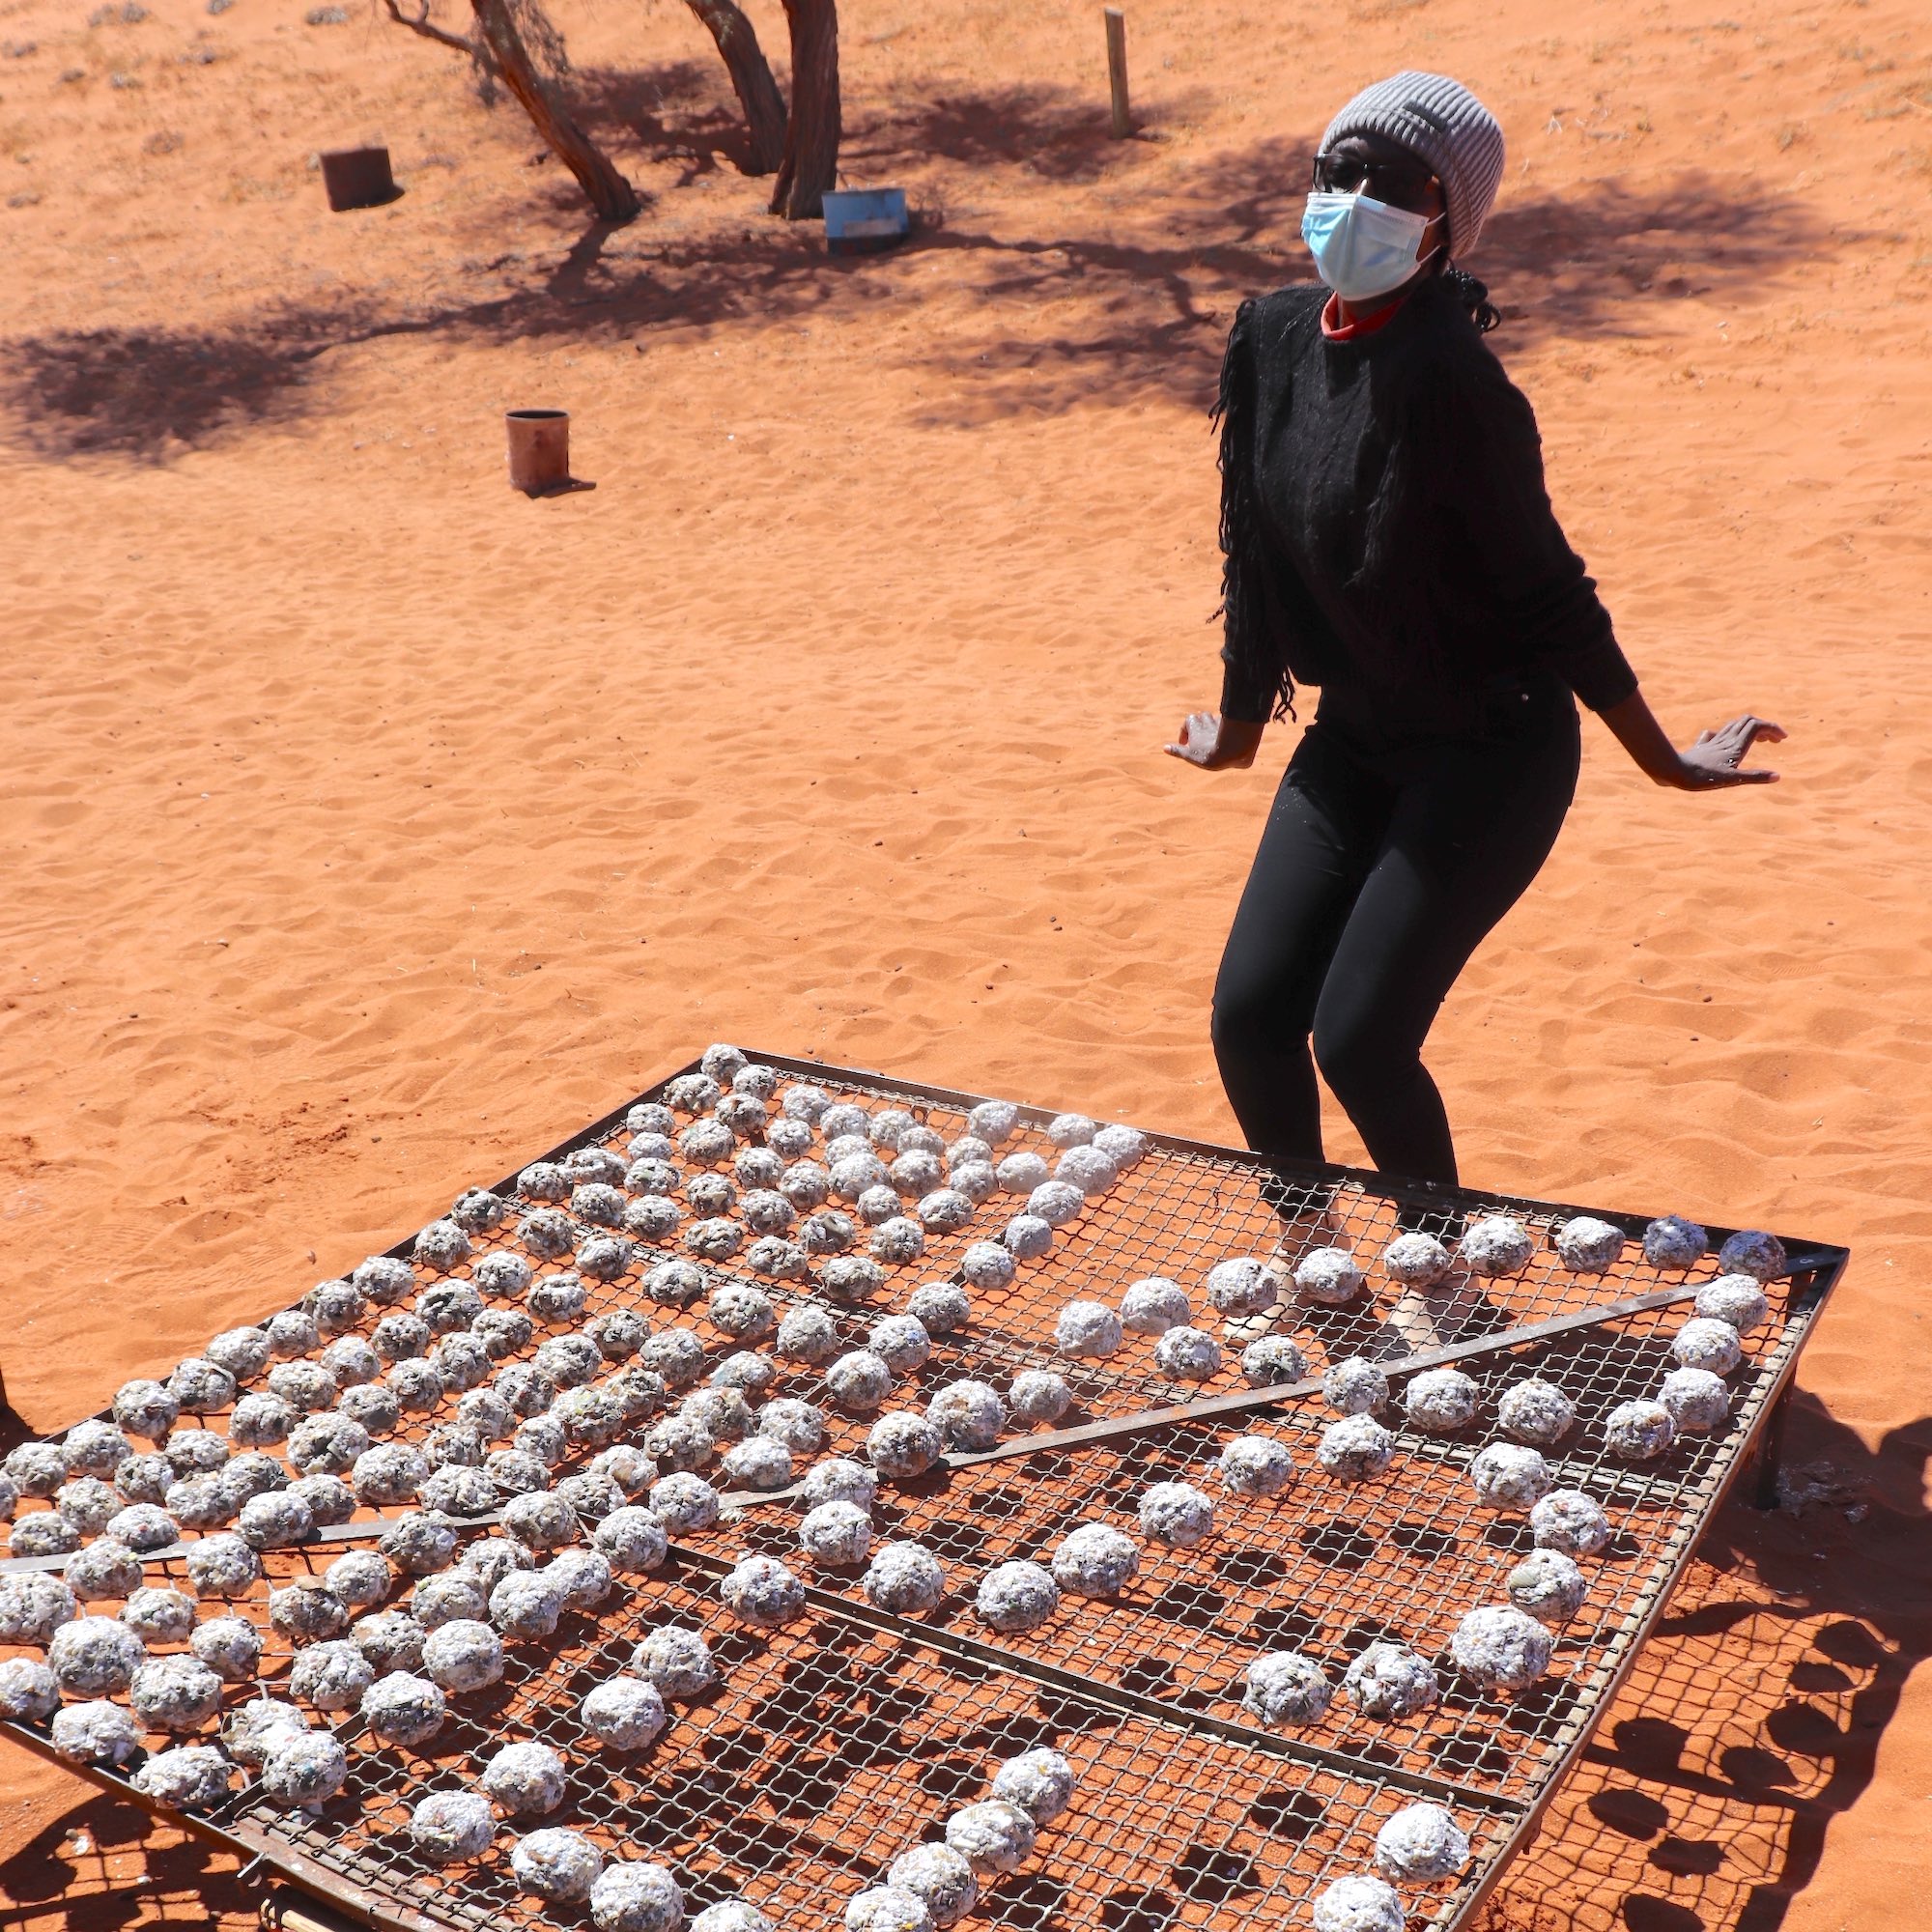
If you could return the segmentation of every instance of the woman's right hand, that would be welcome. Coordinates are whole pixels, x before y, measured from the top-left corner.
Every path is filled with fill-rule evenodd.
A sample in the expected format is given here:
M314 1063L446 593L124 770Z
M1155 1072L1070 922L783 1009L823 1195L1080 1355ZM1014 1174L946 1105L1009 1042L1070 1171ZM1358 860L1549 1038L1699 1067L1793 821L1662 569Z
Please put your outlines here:
M1227 719L1217 712L1202 711L1190 714L1181 724L1178 740L1165 746L1167 753L1208 771L1252 766L1265 727L1262 723Z

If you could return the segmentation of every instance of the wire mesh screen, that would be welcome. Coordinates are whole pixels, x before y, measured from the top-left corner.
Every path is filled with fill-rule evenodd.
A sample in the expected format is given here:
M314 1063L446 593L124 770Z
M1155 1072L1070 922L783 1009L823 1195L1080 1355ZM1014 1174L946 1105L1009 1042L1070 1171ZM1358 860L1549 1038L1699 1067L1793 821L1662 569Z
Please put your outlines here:
M112 1473L124 1506L166 1455L190 1473L204 1454L242 1496L285 1488L314 1497L313 1520L261 1550L261 1577L225 1601L203 1589L193 1615L242 1618L262 1647L195 1736L261 1694L303 1702L302 1652L318 1637L273 1607L277 1589L326 1581L343 1549L369 1547L432 1496L317 1489L299 1410L354 1409L372 1435L476 1478L433 1492L460 1558L517 1492L564 1482L720 1375L761 1410L787 1397L811 1405L823 1435L740 1480L727 1427L692 1455L725 1503L716 1521L674 1528L668 1562L537 1641L511 1641L500 1683L451 1696L441 1730L415 1749L380 1742L348 1704L305 1713L348 1750L348 1781L317 1810L274 1806L243 1770L189 1821L382 1924L585 1923L582 1904L542 1903L519 1888L507 1853L532 1825L568 1825L611 1857L651 1858L676 1871L688 1910L743 1898L778 1923L838 1924L848 1900L985 1790L1001 1759L1045 1743L1074 1763L1080 1794L1020 1869L986 1884L974 1917L1011 1927L1147 1932L1304 1911L1336 1875L1373 1871L1376 1832L1419 1798L1447 1805L1472 1845L1459 1877L1402 1888L1410 1924L1463 1924L1582 1742L1781 1387L1844 1255L1799 1244L1726 1376L1728 1417L1646 1462L1610 1455L1604 1423L1618 1405L1654 1396L1711 1256L1660 1270L1634 1240L1599 1274L1568 1267L1551 1238L1573 1208L1383 1183L1338 1168L1283 1179L1245 1156L1151 1136L1059 1215L1044 1254L989 1270L980 1263L1059 1152L1043 1110L1020 1109L996 1156L1030 1155L950 1205L937 1199L972 1123L973 1097L777 1058L737 1102L684 1070L468 1205L469 1238L400 1242L362 1295L311 1294L327 1333L267 1323L273 1346L228 1389L207 1380L175 1427ZM1610 1532L1537 1681L1511 1695L1458 1672L1451 1639L1466 1610L1499 1603L1533 1538L1522 1514L1483 1507L1469 1474L1506 1389L1533 1376L1562 1388L1576 1422L1545 1451L1549 1481L1598 1501ZM800 1549L801 1476L832 1456L866 1462L873 1423L968 1378L1001 1391L1038 1368L1063 1376L1070 1406L1050 1424L1007 1415L999 1440L878 1490L872 1543L917 1542L943 1566L943 1597L918 1616L879 1607L859 1566L815 1565ZM438 1868L412 1845L409 1814L425 1793L469 1787L499 1746L526 1738L561 1754L566 1785L553 1813L508 1820L481 1858ZM624 1673L641 1634L669 1622L703 1632L722 1673L645 1750L597 1749L578 1712L587 1689ZM1140 1544L1139 1573L1110 1599L1066 1592L1050 1620L1026 1634L991 1630L976 1606L977 1584L998 1563L1047 1564L1083 1523L1105 1523ZM1209 1267L1284 1242L1351 1249L1371 1278L1350 1302L1218 1315L1202 1293ZM1108 1304L1150 1276L1178 1283L1212 1348L1171 1373L1152 1334L1127 1332L1111 1352L1067 1356L1055 1332L1069 1300ZM1376 1262L1399 1233L1456 1242L1472 1218L1501 1208L1531 1232L1534 1252L1518 1273L1403 1289ZM1361 1484L1324 1473L1322 1371L1359 1356L1390 1377L1391 1465ZM967 1285L971 1316L857 1402L827 1372L924 1285ZM893 1122L870 1190L831 1185L838 1137L785 1113L785 1080ZM104 1527L98 1501L66 1491L19 1499L7 1573L71 1566L57 1515L84 1552ZM756 1553L777 1555L809 1583L809 1614L773 1632L743 1629L720 1604L721 1575ZM1282 1650L1309 1659L1337 1692L1318 1719L1272 1729L1243 1702L1249 1664ZM1437 1696L1398 1722L1369 1715L1342 1686L1372 1643L1400 1643L1435 1672ZM1406 1421L1402 1388L1420 1366L1451 1361L1477 1385L1477 1411L1460 1431ZM1139 1504L1156 1483L1187 1482L1214 1502L1213 1533L1184 1548L1145 1533ZM196 1596L194 1541L248 1523L234 1497L142 1557L143 1580ZM1218 1480L1228 1442L1258 1432L1286 1449L1293 1480L1264 1497ZM1252 1388L1243 1351L1268 1337L1292 1341L1302 1364L1294 1383ZM805 1352L773 1345L781 1319L809 1306L830 1319L833 1342ZM131 1756L93 1773L142 1799L143 1767L172 1740L148 1727ZM263 1391L306 1389L286 1432L261 1428ZM617 1424L569 1401L578 1385L636 1397ZM362 1615L421 1606L423 1587L403 1575ZM277 1375L299 1361L341 1365L340 1391ZM191 1633L148 1626L149 1654L184 1654ZM12 1734L47 1750L49 1724L25 1715ZM113 1617L124 1581L78 1607ZM0 1658L42 1656L24 1635Z
M1380 1827L1408 1794L1165 1725L1016 1673L938 1656L887 1632L827 1614L765 1635L734 1629L702 1575L655 1577L593 1619L580 1619L537 1655L519 1655L501 1688L444 1728L426 1754L357 1745L349 1786L317 1817L291 1828L282 1816L239 1804L236 1818L282 1834L318 1864L464 1925L537 1922L542 1909L519 1890L500 1847L466 1870L460 1898L412 1849L405 1830L412 1805L429 1790L462 1788L473 1766L506 1742L531 1740L552 1746L567 1763L565 1799L555 1811L610 1852L650 1856L679 1872L690 1913L724 1899L747 1898L777 1923L835 1923L857 1891L880 1883L896 1854L938 1837L952 1810L984 1797L1001 1761L1044 1745L1068 1757L1082 1792L1106 1793L1046 1828L1023 1869L986 1885L979 1915L1007 1927L1233 1926L1286 1910L1332 1872L1350 1841ZM678 1711L649 1754L628 1758L588 1748L574 1710L584 1690L623 1669L640 1636L667 1620L703 1633L722 1670L719 1688ZM1472 1812L1477 1843L1492 1857L1508 1820ZM1427 1902L1453 1903L1466 1885L1438 1887Z

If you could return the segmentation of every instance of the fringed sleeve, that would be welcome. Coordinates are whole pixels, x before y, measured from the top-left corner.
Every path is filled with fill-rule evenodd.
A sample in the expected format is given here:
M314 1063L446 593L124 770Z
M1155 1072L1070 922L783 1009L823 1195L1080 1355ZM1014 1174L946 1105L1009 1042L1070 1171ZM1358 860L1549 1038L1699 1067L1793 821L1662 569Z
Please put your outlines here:
M1294 682L1288 664L1288 639L1260 512L1254 450L1258 385L1254 356L1259 306L1252 298L1239 306L1228 340L1212 419L1218 423L1221 488L1219 541L1224 556L1220 615L1224 622L1222 716L1256 723L1293 714Z

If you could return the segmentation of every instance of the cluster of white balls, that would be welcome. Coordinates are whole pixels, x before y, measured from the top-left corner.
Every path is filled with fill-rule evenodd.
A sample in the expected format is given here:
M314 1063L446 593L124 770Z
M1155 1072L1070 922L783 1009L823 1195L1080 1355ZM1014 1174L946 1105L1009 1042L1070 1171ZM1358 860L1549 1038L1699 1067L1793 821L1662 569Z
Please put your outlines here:
M1058 1751L1037 1747L1004 1763L994 1777L988 1798L960 1807L946 1820L942 1838L914 1846L893 1858L884 1884L861 1891L849 1902L844 1918L846 1932L929 1932L953 1925L979 1903L981 1885L1019 1870L1035 1853L1039 1833L1060 1818L1070 1805L1077 1781L1070 1762Z
M1374 1859L1378 1874L1347 1874L1335 1880L1312 1902L1311 1918L1317 1932L1402 1932L1406 1920L1397 1884L1428 1885L1458 1876L1468 1866L1469 1836L1447 1808L1424 1801L1406 1805L1385 1821L1376 1835Z
M598 1841L567 1826L527 1823L554 1815L565 1802L567 1768L559 1753L536 1741L520 1741L501 1746L481 1769L475 1789L439 1790L419 1800L412 1808L408 1836L416 1853L439 1867L472 1862L490 1851L504 1821L521 1827L510 1847L509 1867L521 1890L550 1905L586 1905L597 1932L674 1932L686 1923L686 1899L673 1871L642 1859L609 1858ZM731 1897L708 1908L690 1920L695 1932L773 1932L768 1918L747 1900ZM590 1692L614 1707L627 1683L649 1701L661 1695L650 1682L616 1680Z
M1680 1324L1669 1345L1676 1367L1665 1374L1654 1397L1625 1401L1605 1417L1605 1438L1613 1454L1632 1462L1651 1461L1665 1454L1680 1436L1717 1432L1728 1425L1732 1410L1732 1395L1725 1378L1744 1361L1742 1339L1765 1322L1770 1305L1759 1277L1741 1266L1698 1288L1691 1316ZM1736 1251L1736 1236L1722 1254L1770 1267L1772 1257L1762 1250ZM1781 1268L1782 1250L1775 1258Z

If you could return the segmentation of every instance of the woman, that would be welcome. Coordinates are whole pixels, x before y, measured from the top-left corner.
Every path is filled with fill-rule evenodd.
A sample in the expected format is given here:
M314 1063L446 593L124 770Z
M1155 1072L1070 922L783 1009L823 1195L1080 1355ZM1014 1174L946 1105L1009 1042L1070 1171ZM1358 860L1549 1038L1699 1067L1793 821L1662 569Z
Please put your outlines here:
M1282 781L1228 942L1214 995L1212 1038L1226 1091L1252 1149L1276 1161L1321 1159L1317 1065L1381 1171L1454 1183L1457 1164L1443 1102L1418 1056L1438 1008L1474 949L1530 884L1552 847L1578 776L1580 697L1655 782L1694 791L1774 781L1776 773L1739 768L1753 742L1784 738L1779 726L1744 716L1677 752L1649 710L1581 560L1567 545L1547 498L1535 417L1481 338L1499 319L1481 284L1450 264L1473 249L1504 168L1501 128L1469 91L1444 76L1406 71L1360 93L1326 129L1302 227L1326 288L1292 287L1242 304L1230 336L1220 391L1225 641L1221 709L1190 715L1169 753L1208 771L1251 765L1269 716L1292 715L1296 684L1320 686L1320 702Z

